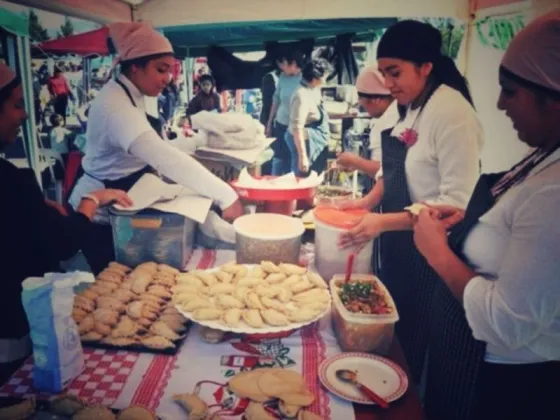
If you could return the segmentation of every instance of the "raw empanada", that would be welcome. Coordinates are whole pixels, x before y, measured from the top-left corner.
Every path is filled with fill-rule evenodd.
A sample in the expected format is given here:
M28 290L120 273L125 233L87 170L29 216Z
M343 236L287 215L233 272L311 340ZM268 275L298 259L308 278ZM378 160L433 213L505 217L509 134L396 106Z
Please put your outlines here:
M191 273L196 276L198 278L203 281L206 286L211 286L219 282L218 281L218 280L214 274L202 271L195 271Z
M191 274L181 274L176 277L176 278L178 285L195 285L199 287L201 287L205 286L205 284L202 280L195 276Z
M308 280L306 279L299 282L300 283L293 284L290 288L291 292L295 294L301 293L313 288L314 287L312 283Z
M129 337L113 337L109 336L102 339L101 343L114 346L121 347L127 347L137 343L137 340L133 338Z
M100 308L110 309L116 312L120 313L126 311L126 306L119 300L112 296L100 296L96 301L97 307Z
M201 297L198 293L184 292L180 293L179 293L174 296L173 301L177 304L181 305L194 299Z
M252 277L244 277L239 279L236 283L237 287L242 286L252 287L257 285L263 282L265 280L261 279Z
M144 407L140 406L131 406L121 411L117 417L117 420L158 420L157 416L150 410Z
M150 337L145 337L140 340L141 344L149 348L162 350L175 348L175 344L171 341L164 337L158 336L148 336Z
M92 330L93 330L95 323L94 316L90 315L84 318L78 325L78 331L79 335L87 333Z
M237 286L234 292L234 297L239 300L243 302L245 299L246 293L248 292L249 288L250 287L242 286L241 287Z
M106 308L101 308L96 310L93 314L95 321L103 323L112 326L116 325L118 321L119 317L119 313L110 309Z
M235 288L236 287L232 284L226 283L219 283L214 285L209 288L208 293L210 296L214 296L222 294L230 294L230 295L234 292Z
M283 286L277 296L278 300L279 300L284 303L285 303L289 302L292 297L292 292L287 288L283 288Z
M275 264L270 261L262 261L260 265L261 268L266 272L270 274L273 273L278 273L282 272L280 268Z
M328 307L328 302L330 301L314 301L312 302L306 302L297 304L300 308L304 309L323 311Z
M316 287L323 289L328 289L328 286L326 282L319 274L312 272L308 272L307 275L308 280Z
M249 291L245 296L245 305L250 309L259 309L259 310L264 308L260 299L257 293Z
M235 262L230 262L220 267L220 271L223 271L228 273L234 275L240 270L245 267L242 265Z
M194 311L192 315L195 320L202 321L210 321L219 319L222 315L223 311L222 309L214 308L201 308Z
M212 307L212 303L207 299L199 296L195 299L190 300L180 305L181 308L186 312L191 312L197 309L201 308Z
M96 280L95 284L104 288L109 289L112 291L117 289L119 288L119 284L102 280Z
M71 417L77 412L85 407L86 403L78 397L73 395L68 394L66 395L61 395L56 397L50 401L50 407L49 412L54 415L58 416L62 416Z
M234 277L234 283L238 282L241 279L248 276L249 272L249 270L247 267L243 266L241 266L235 274Z
M262 298L261 296L261 301L265 308L274 309L281 312L286 312L287 310L286 304L278 300L269 298L265 296L263 296Z
M131 271L132 269L129 267L123 264L121 264L117 262L111 262L110 264L109 262L109 267L114 267L121 270L126 272L127 273Z
M74 297L74 306L75 308L79 308L85 311L86 312L92 312L95 308L95 302L82 296L78 295Z
M17 404L6 407L0 408L0 420L24 420L28 418L35 412L35 407L36 403L34 395L33 396Z
M187 393L183 394L177 394L173 396L173 400L182 408L187 412L189 420L204 420L208 414L208 410L207 405L198 395Z
M274 274L270 274L266 277L266 281L271 284L277 284L282 282L287 278L286 274L282 273L272 273Z
M299 265L291 264L284 263L279 265L279 269L284 273L288 275L294 275L292 274L302 275L306 273L307 271L308 270L304 267L298 266Z
M202 286L202 281L200 286L193 284L180 284L174 288L174 291L175 295L182 293L187 293L196 294L200 292L206 286Z
M264 323L262 318L259 312L259 310L255 309L247 309L249 310L245 310L242 314L243 321L248 325L253 328L262 328L264 327Z
M271 298L275 297L276 296L281 292L282 288L283 287L277 286L275 286L260 284L255 288L255 292L261 297L265 296Z
M100 420L116 420L115 415L107 408L103 406L99 405L94 406L86 407L80 410L72 416L72 420L93 420L91 419Z
M224 312L222 319L224 323L225 324L231 327L238 327L240 323L242 312L242 310L237 308L232 308Z
M173 331L168 325L160 321L155 321L150 328L150 332L157 336L160 336L172 341L177 340L181 337Z
M162 272L169 273L175 276L176 275L180 274L180 270L179 270L174 267L170 266L166 264L159 264L157 267L158 271Z
M81 341L86 342L97 342L103 338L103 335L99 333L96 331L91 331L81 336L80 337Z
M287 288L291 288L293 285L298 283L302 281L302 280L301 276L297 275L290 275L289 277L280 284L280 286Z
M220 282L225 283L231 283L233 280L233 275L224 271L220 271L215 273L214 273L216 277Z
M282 313L274 309L266 309L261 311L262 317L267 324L274 326L284 326L290 323L287 317Z
M218 305L226 309L232 308L236 308L243 309L245 305L240 301L234 297L230 295L219 295L216 299Z
M311 302L316 301L327 302L330 300L330 296L329 292L325 289L312 289L295 295L292 299L296 302Z
M250 277L254 277L264 279L266 276L267 278L267 273L259 266L258 266L254 268L249 274Z
M319 315L321 311L316 309L303 308L299 308L299 309L288 312L288 317L291 322L298 323L310 321Z

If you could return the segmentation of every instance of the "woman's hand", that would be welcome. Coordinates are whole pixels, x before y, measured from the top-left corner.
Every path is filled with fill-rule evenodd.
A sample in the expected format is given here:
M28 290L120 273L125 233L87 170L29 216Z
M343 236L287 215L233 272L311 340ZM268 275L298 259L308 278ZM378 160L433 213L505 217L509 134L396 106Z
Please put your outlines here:
M429 207L437 212L439 219L443 224L448 231L450 229L454 226L459 223L463 220L465 215L465 211L456 207L449 205L435 205L425 204Z
M271 138L272 132L271 124L267 124L265 131L265 135L267 138Z
M357 169L355 161L359 158L355 154L347 152L342 152L337 155L336 165L338 169L345 171L353 171Z
M383 222L382 215L375 213L369 213L360 221L358 225L348 231L341 234L338 243L339 247L344 249L355 246L361 246L379 236L383 231Z
M47 199L45 199L45 203L50 207L56 209L60 214L64 216L68 216L68 213L66 209L60 204L58 202Z
M121 190L113 189L103 189L90 193L99 200L99 205L103 206L115 203L120 205L126 208L132 206L133 202L125 191Z
M230 206L222 211L222 218L228 222L232 222L236 220L240 216L244 215L244 208L239 199L238 199Z
M439 256L448 248L447 235L447 230L445 221L440 219L441 213L437 210L429 208L421 211L414 224L414 240L417 248L421 254L425 257L428 262L434 261Z
M298 168L301 173L306 174L308 173L310 168L310 164L308 156L300 154L298 157Z
M369 210L370 208L369 203L365 198L353 199L345 200L338 203L336 205L337 208L342 210L355 209L364 209Z

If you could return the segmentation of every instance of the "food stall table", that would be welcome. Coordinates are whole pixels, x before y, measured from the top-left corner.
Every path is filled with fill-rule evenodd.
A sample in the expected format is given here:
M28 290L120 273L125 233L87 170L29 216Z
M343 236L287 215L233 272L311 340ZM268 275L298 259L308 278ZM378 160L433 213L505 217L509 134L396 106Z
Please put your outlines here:
M221 410L224 415L244 409L234 395L230 394L225 385L230 378L242 369L251 369L256 365L294 368L303 374L306 385L316 396L316 401L309 409L327 419L350 418L353 413L357 420L374 419L403 419L412 420L424 418L418 396L411 385L401 400L393 402L387 411L371 406L354 406L328 393L319 382L317 372L322 360L340 352L330 325L330 321L327 317L321 321L297 331L288 337L264 339L248 339L237 336L221 344L210 344L203 342L199 334L200 326L193 326L179 352L174 356L85 348L85 369L80 376L70 383L66 392L78 396L92 403L104 404L118 409L133 405L142 405L154 410L164 419L185 418L184 414L172 400L174 394L194 392L196 388L206 402L214 405L212 411ZM0 398L26 397L35 394L31 384L32 360L20 368L0 390ZM207 269L224 264L234 259L236 253L228 251L195 250L188 265L189 269ZM404 362L399 345L395 341L389 357L405 368ZM49 396L39 394L38 398Z

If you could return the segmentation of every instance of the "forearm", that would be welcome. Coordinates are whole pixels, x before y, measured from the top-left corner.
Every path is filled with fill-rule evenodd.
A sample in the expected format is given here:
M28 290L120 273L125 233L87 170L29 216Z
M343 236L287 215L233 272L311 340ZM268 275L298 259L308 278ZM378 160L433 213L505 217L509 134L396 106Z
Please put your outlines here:
M461 302L462 302L465 289L470 280L476 277L476 273L468 266L460 260L446 244L436 256L428 260L429 265L433 268L446 284L454 296Z
M267 126L270 127L271 127L273 122L276 115L277 109L278 108L277 104L273 102L270 109L270 113L268 117Z
M356 169L363 173L364 173L373 178L377 173L380 167L380 162L375 160L371 160L358 157L355 162Z
M300 128L295 128L293 132L293 135L295 146L299 156L302 157L307 155L307 153L305 145L305 140L304 129Z
M364 200L368 209L371 209L378 206L381 202L383 198L384 192L384 187L383 178L380 178L376 183L373 188L364 198Z
M409 212L399 212L397 213L384 213L380 215L382 222L382 232L401 231L413 230L413 219Z
M77 212L82 214L87 217L90 221L92 220L98 208L98 207L97 203L93 200L87 199L82 199L76 210Z

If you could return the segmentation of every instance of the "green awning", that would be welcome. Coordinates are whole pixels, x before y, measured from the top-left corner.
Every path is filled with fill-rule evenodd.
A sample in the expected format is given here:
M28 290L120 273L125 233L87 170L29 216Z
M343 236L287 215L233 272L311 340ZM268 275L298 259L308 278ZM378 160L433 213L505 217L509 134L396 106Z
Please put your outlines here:
M29 25L28 16L24 14L17 14L8 10L0 8L0 27L7 31L19 36L28 36L29 32Z
M325 44L329 39L341 34L356 33L356 41L367 41L375 39L378 30L389 27L398 20L391 18L358 18L350 19L287 20L279 21L242 22L188 25L159 28L171 42L178 57L193 57L205 55L208 46L221 46L233 52L241 52L263 50L265 43L274 41L285 42L312 38L316 40L316 45Z

